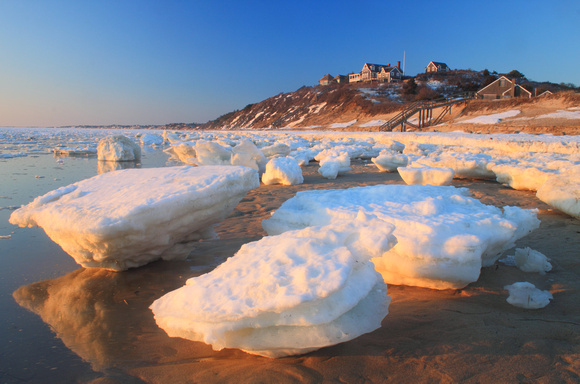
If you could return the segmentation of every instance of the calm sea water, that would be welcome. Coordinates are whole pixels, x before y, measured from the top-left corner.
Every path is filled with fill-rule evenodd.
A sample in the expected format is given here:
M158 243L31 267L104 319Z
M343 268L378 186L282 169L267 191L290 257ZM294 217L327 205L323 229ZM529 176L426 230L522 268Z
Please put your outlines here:
M99 139L113 132L100 130L12 129L0 128L0 340L0 383L50 383L87 382L103 376L95 366L67 347L61 338L63 330L53 328L55 324L46 324L39 315L18 304L13 295L14 291L40 281L55 279L80 273L81 267L56 244L50 240L41 228L20 228L8 222L10 214L18 207L51 190L94 176L103 171L96 156L74 157L58 157L51 152L51 148L96 148ZM155 167L173 165L161 148L144 148L141 164L129 163L124 166ZM59 306L65 310L76 310L74 300L82 300L63 293L61 302L44 303L41 298L36 297L34 291L27 290L23 301L33 305ZM115 134L124 134L138 141L139 131L114 131ZM47 307L43 314L48 320L51 316ZM95 307L99 305L98 298L92 298ZM90 342L93 338L89 336L84 342ZM86 311L87 306L81 306L81 311ZM79 328L71 331L78 332L85 326ZM63 324L64 329L73 327Z

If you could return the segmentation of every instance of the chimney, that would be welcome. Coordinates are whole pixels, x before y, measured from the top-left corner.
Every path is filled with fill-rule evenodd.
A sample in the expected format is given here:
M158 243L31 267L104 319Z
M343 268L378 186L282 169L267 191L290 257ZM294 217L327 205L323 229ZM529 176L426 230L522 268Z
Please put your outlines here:
M401 67L401 62L399 61L397 61L397 67L400 71Z
M391 64L389 63L388 62L387 67L391 67Z

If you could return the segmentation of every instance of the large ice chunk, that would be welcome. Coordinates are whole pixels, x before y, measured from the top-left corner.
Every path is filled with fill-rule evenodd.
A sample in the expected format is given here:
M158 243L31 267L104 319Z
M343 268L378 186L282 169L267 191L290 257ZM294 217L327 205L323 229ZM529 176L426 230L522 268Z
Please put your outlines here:
M453 169L446 167L432 167L428 166L418 167L413 166L411 167L399 167L397 170L405 183L411 185L411 184L432 185L441 186L450 185L453 179L454 175Z
M262 178L262 182L267 185L275 184L290 185L302 184L304 180L300 166L294 158L288 157L277 157L279 158L274 158L269 161L266 166L266 170Z
M538 190L536 195L539 199L552 206L570 215L580 219L580 164L562 172L561 174L550 177Z
M388 150L383 150L377 157L370 159L377 167L381 172L395 172L400 167L406 167L408 163L408 159L406 155L395 153Z
M158 259L168 260L186 257L190 250L189 243L216 235L212 227L227 216L248 191L259 186L258 172L250 168L212 166L198 167L183 166L163 168L131 169L107 173L69 185L43 195L12 213L10 223L25 227L41 226L50 238L57 243L80 264L85 267L100 267L116 270L137 267Z
M231 165L232 150L230 147L226 147L212 141L200 140L193 145L193 147L196 153L196 158L191 160L198 165Z
M477 178L490 179L495 177L495 174L489 169L488 165L492 160L491 156L486 154L472 153L446 152L439 153L437 156L423 157L416 161L413 165L423 165L437 167L448 167L454 170L454 178Z
M258 149L254 143L247 139L244 139L238 144L233 148L232 152L231 165L238 165L247 166L258 170L261 174L265 171L267 160L263 153Z
M492 171L495 173L497 182L508 185L512 188L518 190L529 190L536 191L553 175L557 173L557 171L543 168L544 167L535 167L528 164L512 163L505 163L491 166Z
M111 136L101 139L98 144L97 153L98 160L105 161L140 161L141 157L141 148L135 143L127 137L120 135Z
M328 179L336 179L337 176L345 173L351 170L350 163L350 158L347 152L342 152L329 155L320 159L319 162L320 167L318 171L321 176Z
M275 144L268 146L262 147L261 150L263 153L267 158L271 158L281 156L287 156L291 153L291 148L287 145L283 143L275 143Z
M142 135L140 138L142 144L147 146L158 145L162 145L164 141L164 140L163 136L156 134L149 133Z
M189 279L185 286L169 293L154 302L151 306L157 324L170 335L211 344L214 349L237 348L253 354L275 357L306 353L327 346L350 340L379 328L388 311L390 299L386 294L386 286L370 260L391 248L396 241L391 233L393 229L389 223L361 212L350 222L333 223L323 227L311 227L274 236L267 236L256 242L246 244L232 257L208 274Z
M440 289L461 288L478 279L481 267L492 265L502 252L512 247L514 242L540 226L534 210L526 210L516 207L504 207L503 211L497 207L485 205L470 196L468 189L426 185L381 185L368 187L359 187L342 190L310 191L299 192L274 212L271 218L263 221L262 226L270 236L305 227L353 220L360 209L395 225L395 232L398 242L394 248L373 260L377 269L388 284L401 284Z

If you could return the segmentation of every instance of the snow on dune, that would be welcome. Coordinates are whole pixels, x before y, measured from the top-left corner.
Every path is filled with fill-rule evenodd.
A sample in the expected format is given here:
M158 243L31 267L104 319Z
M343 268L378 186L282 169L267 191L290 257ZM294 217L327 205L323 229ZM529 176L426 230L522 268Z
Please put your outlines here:
M358 120L356 119L351 121L343 123L334 123L328 126L332 129L341 128L345 128L351 126L357 122Z
M480 116L470 119L461 121L458 123L482 124L496 124L502 121L502 119L508 118L516 116L522 112L518 110L511 110L505 112L494 114Z

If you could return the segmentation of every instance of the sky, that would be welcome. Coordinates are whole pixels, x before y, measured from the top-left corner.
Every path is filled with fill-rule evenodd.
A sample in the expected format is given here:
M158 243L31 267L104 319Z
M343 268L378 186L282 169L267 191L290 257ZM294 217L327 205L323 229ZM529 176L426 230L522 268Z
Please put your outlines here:
M531 80L580 85L580 0L425 1L362 1L321 0L265 1L91 0L0 0L0 126L43 126L132 124L201 123L283 92L292 92L303 86L314 86L327 73L334 75L360 71L365 62L380 64L404 62L406 75L421 73L430 61L446 62L451 69L491 70L504 74L516 68Z

